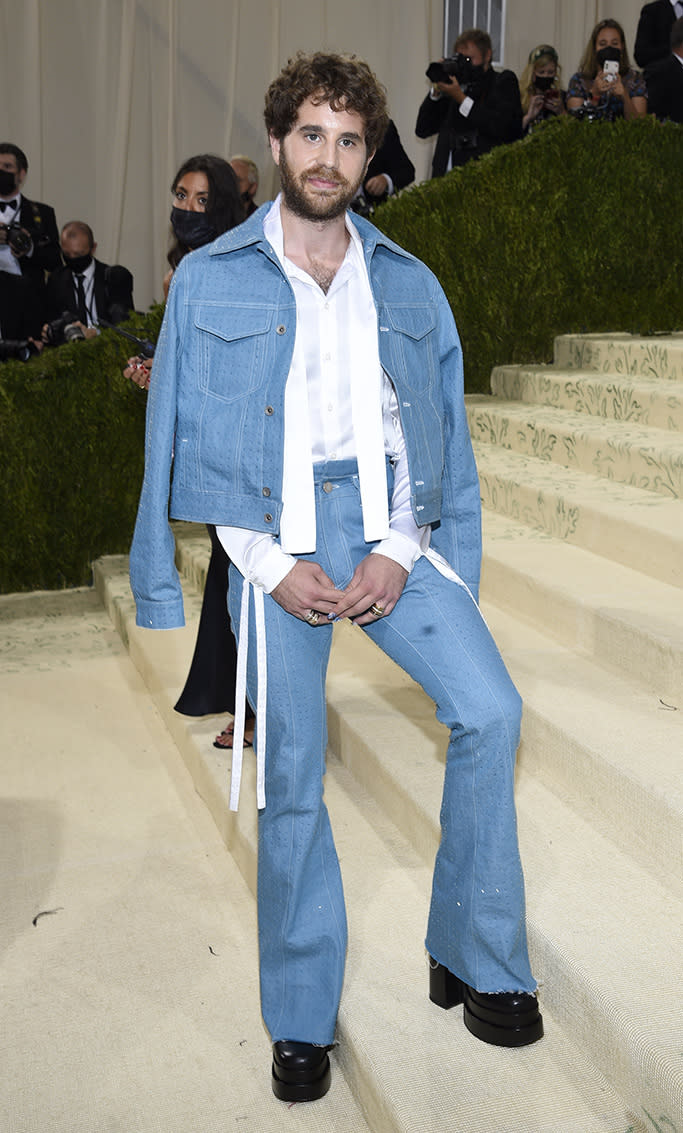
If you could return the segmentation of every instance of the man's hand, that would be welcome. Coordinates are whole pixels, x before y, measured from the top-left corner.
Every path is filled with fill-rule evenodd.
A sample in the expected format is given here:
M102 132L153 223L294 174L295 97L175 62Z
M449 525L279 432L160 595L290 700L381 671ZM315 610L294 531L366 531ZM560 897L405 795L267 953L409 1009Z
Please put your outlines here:
M349 617L355 624L363 625L378 621L377 616L369 611L373 604L383 609L383 617L391 612L399 599L409 574L397 561L378 553L368 554L359 564L349 584L343 592L344 597L336 604L335 617Z
M459 104L463 102L466 96L455 76L450 76L449 81L442 81L435 84L435 88L448 97L452 98Z
M338 590L319 564L299 560L278 586L271 591L271 595L285 611L302 620L307 621L306 615L314 612L320 615L317 625L329 625L328 613L335 613L338 602L343 601L344 593Z
M374 197L378 197L382 196L388 191L389 183L384 174L379 174L367 180L364 186L365 191Z

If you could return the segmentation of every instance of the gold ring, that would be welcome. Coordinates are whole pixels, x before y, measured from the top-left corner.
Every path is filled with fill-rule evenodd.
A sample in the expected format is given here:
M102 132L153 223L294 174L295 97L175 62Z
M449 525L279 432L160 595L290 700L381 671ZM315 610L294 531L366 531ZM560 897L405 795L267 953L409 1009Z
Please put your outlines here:
M384 616L385 611L384 607L374 602L370 608L370 612L377 618Z
M305 619L309 625L314 626L318 624L320 619L320 615L318 612L311 609L305 616Z

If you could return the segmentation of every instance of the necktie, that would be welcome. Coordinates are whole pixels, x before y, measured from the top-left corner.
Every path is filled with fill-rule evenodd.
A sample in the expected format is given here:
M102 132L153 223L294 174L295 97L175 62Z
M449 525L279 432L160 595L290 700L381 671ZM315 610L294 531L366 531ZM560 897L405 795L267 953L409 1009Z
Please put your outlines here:
M16 209L17 203L17 199L7 201L0 201L0 211L4 212L8 208L12 210Z
M78 319L85 325L87 325L88 320L84 286L84 278L83 274L76 274L77 294L77 309Z

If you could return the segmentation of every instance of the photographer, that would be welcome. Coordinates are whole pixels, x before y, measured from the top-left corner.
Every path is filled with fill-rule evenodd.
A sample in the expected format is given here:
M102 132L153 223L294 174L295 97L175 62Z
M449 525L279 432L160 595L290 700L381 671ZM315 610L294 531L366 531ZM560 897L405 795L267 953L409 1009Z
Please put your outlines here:
M615 19L603 19L595 27L587 44L578 70L570 79L567 94L567 109L578 117L610 121L623 117L627 120L646 115L647 111L647 89L642 75L631 67L622 26Z
M16 278L2 289L0 312L0 324L4 338L17 337L16 324L25 318L26 306L30 314L30 333L39 337L44 314L44 290L45 272L50 271L59 265L59 242L54 210L47 205L29 200L23 196L21 190L27 175L28 163L24 152L12 143L0 143L0 272Z
M443 67L432 63L427 73L434 85L419 109L415 132L419 138L427 138L438 132L432 167L432 176L436 177L487 152L497 145L514 141L521 136L522 111L517 77L510 71L495 72L491 67L492 47L490 36L480 29L469 29L460 35L454 45L454 57L441 61Z
M76 220L68 223L61 230L60 245L64 265L53 272L47 282L46 296L48 324L53 326L67 310L75 315L72 321L82 329L82 337L93 337L98 333L96 328L100 318L115 325L127 318L133 308L133 278L129 270L119 265L111 266L95 259L96 244L92 229L84 222ZM51 335L49 340L54 346L64 341L64 327Z

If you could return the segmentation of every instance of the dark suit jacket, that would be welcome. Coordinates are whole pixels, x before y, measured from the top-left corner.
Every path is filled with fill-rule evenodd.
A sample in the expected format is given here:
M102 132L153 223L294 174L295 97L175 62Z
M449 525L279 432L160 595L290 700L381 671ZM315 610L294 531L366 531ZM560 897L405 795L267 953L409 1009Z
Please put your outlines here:
M98 317L114 324L123 321L133 309L133 278L128 269L118 265L113 268L95 259L94 294ZM66 311L75 311L76 305L72 270L67 267L60 267L50 275L47 285L47 317L49 321L59 318Z
M0 270L0 337L4 340L24 340L30 336L40 338L44 317L43 288L37 291L26 276L13 274Z
M513 141L522 136L522 113L518 81L513 72L506 70L499 72L489 69L486 73L468 116L460 114L458 104L446 95L436 101L427 96L420 107L415 130L418 137L427 138L438 132L432 167L432 177L441 176L447 171L449 153L452 154L452 166L458 166L491 150L494 146Z
M660 119L670 119L679 123L683 122L683 64L672 52L667 58L651 65L645 72L648 94L648 110L653 113Z
M365 181L380 174L388 174L393 183L395 192L402 189L412 182L415 176L415 168L402 146L398 132L393 120L390 120L385 137L370 163Z
M45 313L45 273L61 263L58 233L54 211L50 206L29 200L22 195L21 204L17 222L31 234L34 246L31 257L23 256L17 258L22 275L9 278L23 281L23 287L17 287L15 283L3 279L0 297L0 321L4 337L23 337L28 333L39 336ZM9 326L18 327L21 323L29 328L9 334ZM26 306L25 317L17 308L22 304ZM10 273L0 272L4 276Z
M44 271L51 271L61 264L59 237L54 211L50 206L29 200L22 195L21 207L18 220L22 227L29 231L33 239L34 248L31 257L21 257L19 262L23 275L44 281Z
M670 39L672 26L676 18L673 6L669 0L655 0L653 2L645 4L641 10L635 41L634 54L636 61L641 68L666 57L671 51Z

